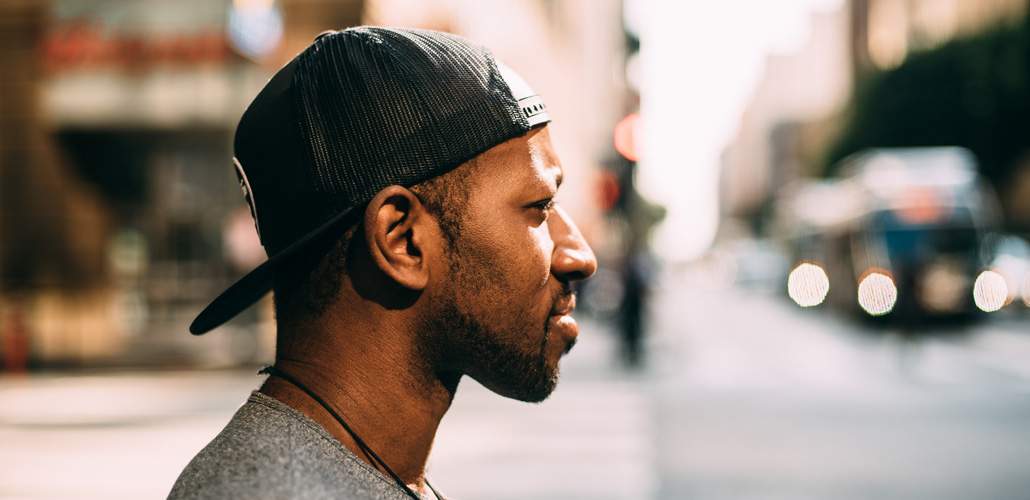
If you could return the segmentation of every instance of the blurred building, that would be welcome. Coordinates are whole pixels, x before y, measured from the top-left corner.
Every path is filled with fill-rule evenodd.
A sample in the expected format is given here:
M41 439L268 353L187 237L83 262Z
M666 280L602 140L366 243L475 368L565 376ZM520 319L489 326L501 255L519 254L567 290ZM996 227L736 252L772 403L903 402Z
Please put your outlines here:
M850 0L852 44L852 59L858 76L875 69L883 70L898 66L911 51L932 49L956 37L972 34L992 25L1000 23L1020 23L1027 8L1027 0Z
M932 49L954 38L974 33L999 23L1020 23L1027 9L1027 0L849 0L837 11L816 13L811 17L811 34L807 42L794 53L769 55L755 91L744 111L737 134L723 152L720 188L723 219L741 221L754 232L763 232L775 197L803 177L816 175L827 146L839 132L843 114L856 84L870 74L897 66L913 51ZM741 227L737 223L724 228Z
M196 310L262 255L256 236L235 230L234 217L242 206L230 165L232 132L242 111L272 72L321 30L360 23L361 1L271 0L208 1L204 0L150 1L51 0L2 3L4 63L21 69L13 80L4 79L5 102L22 103L19 109L5 107L0 115L0 137L4 137L0 179L3 189L2 295L0 299L0 366L11 368L39 365L135 362L124 359L127 352L145 352L137 361L190 362L190 347L177 342ZM243 316L241 327L268 322L260 308ZM266 354L271 341L265 333Z
M818 133L826 129L808 130L805 125L822 120L840 108L848 98L851 81L851 68L848 61L849 46L847 12L843 9L816 13L811 16L809 37L802 47L793 53L769 55L754 92L741 117L740 126L735 136L723 152L720 201L724 217L752 220L769 204L771 195L804 173L804 159L799 156L801 143L820 139ZM806 137L814 132L817 137Z

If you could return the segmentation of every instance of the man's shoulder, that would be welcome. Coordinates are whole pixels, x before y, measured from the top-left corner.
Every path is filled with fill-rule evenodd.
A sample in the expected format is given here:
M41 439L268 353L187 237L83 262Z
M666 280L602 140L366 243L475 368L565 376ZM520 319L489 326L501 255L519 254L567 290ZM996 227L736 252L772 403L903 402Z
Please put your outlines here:
M180 475L169 495L169 499L246 498L339 498L345 495L350 498L393 498L399 490L366 464L353 455L316 423L271 397L255 392L214 439L192 459Z

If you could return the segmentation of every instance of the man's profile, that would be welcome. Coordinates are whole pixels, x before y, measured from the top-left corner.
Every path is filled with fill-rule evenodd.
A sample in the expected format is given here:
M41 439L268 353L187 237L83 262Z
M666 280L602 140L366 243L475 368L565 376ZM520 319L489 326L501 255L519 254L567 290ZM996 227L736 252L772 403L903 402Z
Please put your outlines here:
M559 360L577 340L572 283L589 277L597 269L593 253L566 212L554 202L564 172L549 140L547 107L524 81L485 50L453 35L429 31L363 27L323 34L273 77L244 113L236 132L234 166L269 259L212 302L190 326L196 335L222 324L272 289L276 300L277 356L266 380L215 439L190 462L173 487L169 498L433 498L440 496L425 479L425 466L439 422L448 409L462 376L468 375L499 395L531 402L543 401L556 388Z

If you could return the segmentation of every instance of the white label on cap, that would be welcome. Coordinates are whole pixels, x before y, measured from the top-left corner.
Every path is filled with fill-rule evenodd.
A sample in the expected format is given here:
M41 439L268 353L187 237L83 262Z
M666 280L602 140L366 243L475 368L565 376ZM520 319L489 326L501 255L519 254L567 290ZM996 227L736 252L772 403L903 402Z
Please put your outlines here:
M253 191L245 172L241 164L237 158L233 156L233 162L236 172L241 192L249 206L252 217L254 221L255 228L260 239L261 234L257 216L256 205L254 199Z
M530 127L551 121L546 105L541 97L535 93L526 81L512 69L499 61L496 62L501 75L511 90L513 96L517 102L520 110L529 123Z

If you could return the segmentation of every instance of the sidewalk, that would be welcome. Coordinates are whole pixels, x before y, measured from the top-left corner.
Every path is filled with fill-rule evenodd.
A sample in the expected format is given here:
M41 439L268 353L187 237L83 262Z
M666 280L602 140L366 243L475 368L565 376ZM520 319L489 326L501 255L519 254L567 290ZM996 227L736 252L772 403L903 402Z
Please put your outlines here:
M0 499L66 499L164 498L184 464L215 435L261 379L249 370L187 371L0 377L0 474ZM469 379L464 380L453 405L442 423L430 462L430 473L438 487L454 498L635 499L650 497L658 482L651 474L653 455L648 404L640 381L616 368L613 339L601 325L585 320L578 345L563 362L562 379L555 394L541 405L531 405L499 398Z

